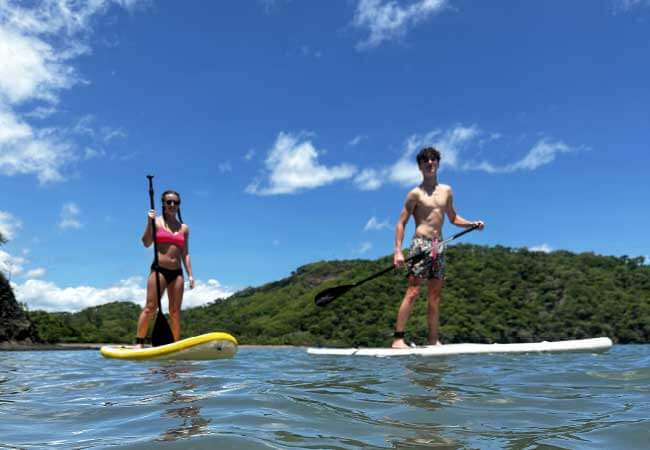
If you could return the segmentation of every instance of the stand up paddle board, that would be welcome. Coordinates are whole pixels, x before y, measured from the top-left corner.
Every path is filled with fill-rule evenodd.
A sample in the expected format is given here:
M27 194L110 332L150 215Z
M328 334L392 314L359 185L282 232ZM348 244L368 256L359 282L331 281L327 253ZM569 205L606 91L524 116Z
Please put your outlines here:
M104 357L111 358L133 360L209 360L227 358L233 357L237 351L238 344L235 338L228 333L218 332L213 332L180 340L169 344L155 347L135 348L132 346L102 346L99 351Z
M385 357L414 355L425 356L441 356L465 354L496 353L552 352L581 351L587 351L591 352L608 350L612 345L612 341L607 336L597 338L548 342L501 344L497 343L489 344L464 343L435 346L421 346L402 349L382 348L308 348L307 353L314 355L363 356Z

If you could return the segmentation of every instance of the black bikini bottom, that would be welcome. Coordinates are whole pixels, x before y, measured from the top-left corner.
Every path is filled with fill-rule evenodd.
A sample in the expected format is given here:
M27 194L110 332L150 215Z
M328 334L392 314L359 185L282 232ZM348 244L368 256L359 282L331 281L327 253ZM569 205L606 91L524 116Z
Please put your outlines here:
M152 272L158 271L163 276L168 286L171 283L179 276L183 277L183 273L182 269L168 269L160 266L156 267L155 264L152 264L151 267Z

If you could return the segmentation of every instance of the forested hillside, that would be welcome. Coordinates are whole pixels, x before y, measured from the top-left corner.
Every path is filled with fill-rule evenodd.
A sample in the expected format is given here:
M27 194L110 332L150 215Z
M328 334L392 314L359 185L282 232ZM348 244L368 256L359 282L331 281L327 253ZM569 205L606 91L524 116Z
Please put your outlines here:
M443 342L520 342L608 336L620 343L650 343L650 267L643 264L643 258L597 256L590 253L577 254L561 251L546 253L496 246L456 245L447 249L447 279L443 294L441 313L441 335ZM359 280L389 265L392 259L386 257L375 261L361 260L319 262L300 267L288 278L256 288L244 289L226 300L216 300L208 305L183 311L183 333L185 337L211 331L226 331L235 335L242 344L273 344L358 346L384 346L390 343L396 313L406 285L404 273L396 271L354 289L325 307L316 307L312 299L322 289ZM112 303L73 314L61 313L30 312L41 337L51 342L132 342L140 306L130 303ZM426 342L426 304L422 297L416 305L407 327L407 338L417 343Z

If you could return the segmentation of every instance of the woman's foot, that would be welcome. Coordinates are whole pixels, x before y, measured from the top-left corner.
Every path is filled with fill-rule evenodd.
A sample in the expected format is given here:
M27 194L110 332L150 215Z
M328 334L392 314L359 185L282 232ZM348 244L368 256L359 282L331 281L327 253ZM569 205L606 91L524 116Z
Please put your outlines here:
M145 338L136 337L135 342L135 343L132 348L136 349L140 349L144 348L145 342Z

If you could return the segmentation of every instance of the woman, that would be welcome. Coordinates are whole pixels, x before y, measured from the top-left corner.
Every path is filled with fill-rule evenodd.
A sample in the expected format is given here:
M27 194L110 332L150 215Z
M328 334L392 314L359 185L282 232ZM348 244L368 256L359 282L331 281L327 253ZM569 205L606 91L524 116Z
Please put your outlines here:
M158 255L158 268L153 263L147 284L147 293L146 304L139 316L136 339L136 347L143 347L145 337L147 333L150 319L156 312L158 303L155 273L159 274L161 296L167 288L169 303L169 310L170 326L175 340L180 340L180 314L184 288L184 282L182 264L184 264L189 280L189 288L194 289L194 281L189 252L189 227L183 223L180 211L180 196L177 192L169 190L162 194L162 215L157 218L155 210L149 210L147 223L141 240L146 248L153 244L153 236L151 224L152 219L156 221L156 240Z

